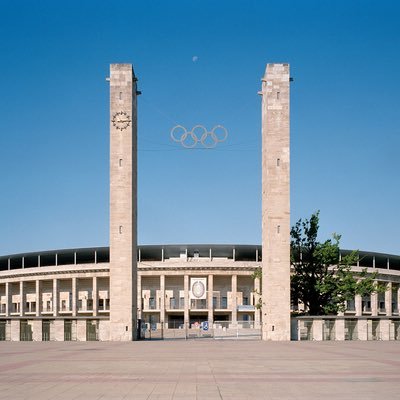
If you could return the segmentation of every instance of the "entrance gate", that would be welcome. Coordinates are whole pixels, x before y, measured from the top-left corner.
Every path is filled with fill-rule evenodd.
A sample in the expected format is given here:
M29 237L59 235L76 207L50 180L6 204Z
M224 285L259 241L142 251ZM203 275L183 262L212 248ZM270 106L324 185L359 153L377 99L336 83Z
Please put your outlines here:
M48 320L43 320L42 323L42 341L50 341L50 321Z
M25 320L21 320L20 323L20 341L32 341L32 328L30 324Z
M6 321L0 321L0 341L5 341L6 339Z
M71 341L72 339L72 321L70 320L64 320L64 341Z
M97 321L87 320L86 327L86 340L89 341L98 341L98 328Z

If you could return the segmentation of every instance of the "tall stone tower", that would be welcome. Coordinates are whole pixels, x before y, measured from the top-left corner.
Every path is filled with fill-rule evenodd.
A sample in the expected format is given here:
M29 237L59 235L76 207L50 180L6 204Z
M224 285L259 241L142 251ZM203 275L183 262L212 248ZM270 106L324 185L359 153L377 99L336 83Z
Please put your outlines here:
M131 64L111 64L109 81L110 85L110 300L110 339L116 341L128 341L136 339L137 309L137 154L137 88L135 75Z
M279 341L290 340L290 137L289 122L290 86L289 64L267 64L266 71L262 81L262 228L262 250L263 254L262 271L262 339Z

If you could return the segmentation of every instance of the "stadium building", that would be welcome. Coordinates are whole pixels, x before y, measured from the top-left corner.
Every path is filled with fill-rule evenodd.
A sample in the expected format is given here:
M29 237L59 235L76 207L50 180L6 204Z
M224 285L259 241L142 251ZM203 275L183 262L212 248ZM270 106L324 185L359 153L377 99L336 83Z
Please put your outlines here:
M378 280L388 290L365 298L357 297L347 304L347 311L342 315L322 318L300 317L290 319L291 306L290 301L289 113L289 64L268 64L262 83L262 202L262 245L159 245L137 246L137 107L137 82L131 64L111 64L109 80L110 84L110 247L67 249L0 256L0 340L23 341L79 341L102 340L127 341L142 338L182 338L203 337L226 338L261 338L265 340L313 339L317 340L374 339L399 339L400 256L365 252L360 252L360 260L354 267L355 273L365 267L378 273ZM252 276L258 267L262 269L262 282ZM262 295L261 308L257 307Z

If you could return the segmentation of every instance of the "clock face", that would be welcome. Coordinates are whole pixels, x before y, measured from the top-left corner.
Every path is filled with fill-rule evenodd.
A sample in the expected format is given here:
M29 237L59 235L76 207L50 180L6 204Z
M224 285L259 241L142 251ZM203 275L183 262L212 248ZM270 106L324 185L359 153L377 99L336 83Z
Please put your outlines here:
M132 121L130 117L126 112L122 111L121 111L114 114L111 121L114 127L118 130L123 130L130 126L130 125Z

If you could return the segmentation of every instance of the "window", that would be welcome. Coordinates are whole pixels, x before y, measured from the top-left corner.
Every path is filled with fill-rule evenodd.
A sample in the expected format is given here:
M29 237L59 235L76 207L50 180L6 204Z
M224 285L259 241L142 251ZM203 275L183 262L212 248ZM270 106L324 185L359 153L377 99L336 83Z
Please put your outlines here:
M346 301L346 310L349 311L355 311L355 300L354 299Z
M221 309L226 309L227 307L227 297L222 297L221 300Z
M214 309L217 308L217 297L213 297L213 307Z
M154 309L156 308L155 303L155 298L151 297L149 299L149 307L150 309Z

